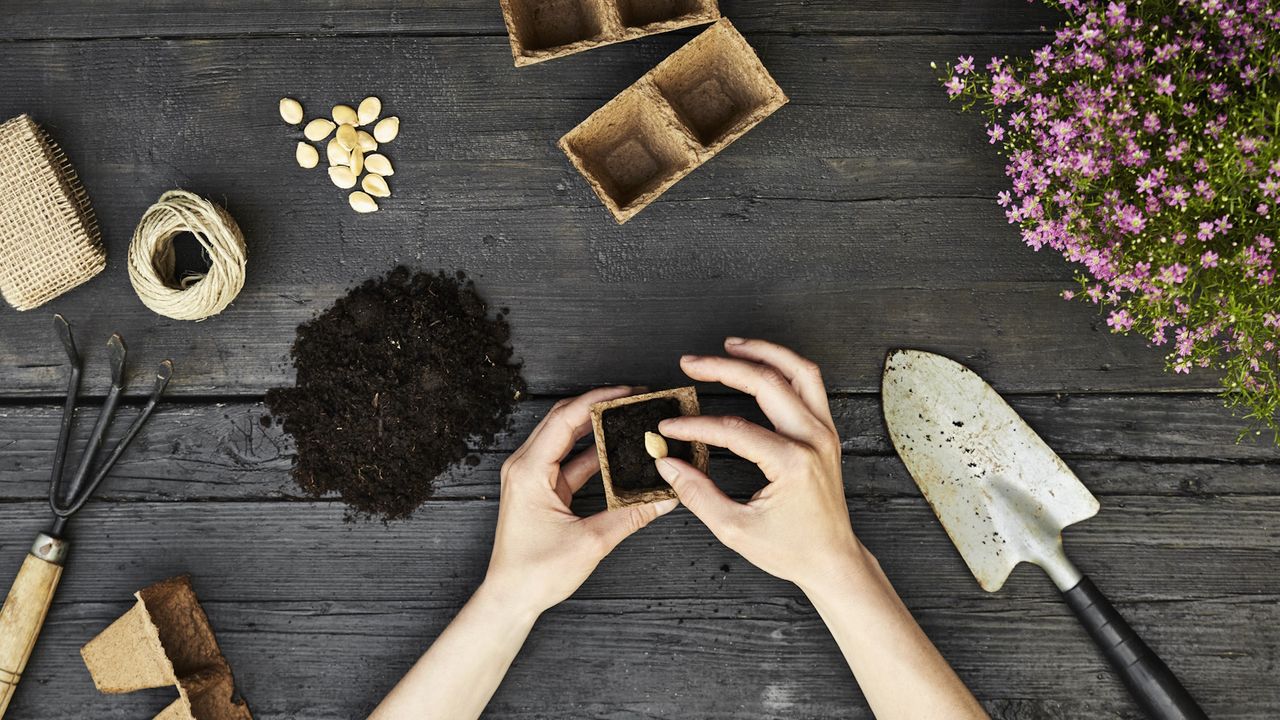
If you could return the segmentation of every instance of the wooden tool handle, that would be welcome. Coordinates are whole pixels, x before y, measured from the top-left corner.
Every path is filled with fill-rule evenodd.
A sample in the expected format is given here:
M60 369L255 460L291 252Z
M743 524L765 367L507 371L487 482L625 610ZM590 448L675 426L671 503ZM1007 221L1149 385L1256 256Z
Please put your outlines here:
M60 562L66 550L59 540L42 535L37 541L37 549L43 539L62 546L52 551L47 543L44 551L33 549L55 561L43 559L35 554L27 554L0 612L0 719L4 716L28 661L50 606L63 569Z

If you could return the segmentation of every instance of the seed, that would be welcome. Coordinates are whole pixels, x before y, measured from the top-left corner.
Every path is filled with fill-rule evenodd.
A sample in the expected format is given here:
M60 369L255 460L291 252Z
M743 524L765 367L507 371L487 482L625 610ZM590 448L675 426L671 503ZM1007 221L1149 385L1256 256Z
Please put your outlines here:
M393 175L394 171L390 161L382 154L375 153L369 155L364 158L364 165L367 172L373 173L384 177Z
M335 123L339 125L348 124L354 125L357 121L357 114L355 110L349 106L340 104L334 106L331 111L331 115Z
M338 187L344 189L349 189L355 186L357 178L350 168L342 166L331 166L328 171L331 181Z
M668 453L668 446L664 437L658 433L650 432L646 432L644 436L645 448L647 452L652 458L657 459L667 457Z
M353 191L349 196L349 204L357 213L370 213L378 210L378 206L375 200L367 193L360 191Z
M303 168L312 168L316 167L319 161L319 155L317 150L309 144L304 142L298 142L295 151L295 157L299 166Z
M365 153L375 152L378 148L378 144L374 137L369 133L363 130L357 130L357 145Z
M316 118L309 122L304 129L304 135L309 141L318 142L326 138L334 128L336 126L330 120L323 118Z
M296 125L300 123L304 117L302 105L296 100L288 97L279 100L279 111L280 115L285 122L291 125Z
M395 139L398 134L399 128L399 121L398 117L393 116L378 121L374 128L374 137L380 143L388 143Z
M364 162L364 155L358 146L350 152L348 166L354 175L359 176L363 170Z
M366 174L361 181L361 186L364 191L370 195L376 197L389 197L391 194L387 181L382 176L374 174Z
M326 155L330 166L348 165L350 158L350 154L342 148L336 138L330 139L326 147Z
M336 137L339 143L345 150L349 151L356 147L358 141L354 125L348 124L343 124L338 127Z
M382 106L378 97L371 96L366 98L359 104L358 111L358 125L366 125L377 120L381 112Z

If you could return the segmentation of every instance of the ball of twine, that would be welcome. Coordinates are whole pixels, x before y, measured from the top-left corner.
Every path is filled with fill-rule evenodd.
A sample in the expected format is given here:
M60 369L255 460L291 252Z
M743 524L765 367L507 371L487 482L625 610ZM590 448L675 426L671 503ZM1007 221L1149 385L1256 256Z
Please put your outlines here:
M135 292L146 306L160 315L181 320L199 320L218 314L232 302L243 287L246 262L246 249L243 235L232 217L220 207L194 194L179 190L167 192L144 213L131 241L129 252L129 276ZM181 279L175 278L175 258L172 240L181 233L190 233L196 237L211 262L207 273L188 275Z

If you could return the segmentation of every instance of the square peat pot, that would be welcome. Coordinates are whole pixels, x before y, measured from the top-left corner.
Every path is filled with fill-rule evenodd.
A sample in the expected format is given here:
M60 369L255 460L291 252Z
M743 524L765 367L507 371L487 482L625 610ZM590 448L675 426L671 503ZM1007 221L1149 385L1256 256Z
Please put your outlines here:
M769 74L749 44L727 19L721 19L667 58L561 138L559 145L619 224L623 224L695 168L703 164L789 101L786 95Z
M638 84L625 90L562 138L559 145L618 222L622 224L700 163L697 146L681 127L672 109L659 97L652 85Z
M595 404L591 408L591 418L608 508L612 509L677 497L674 492L658 473L653 460L645 449L644 432L657 432L659 423L666 418L701 414L694 387L684 387L622 398ZM706 472L708 467L708 449L703 443L679 441L667 438L669 456L679 458Z
M644 36L716 21L720 16L717 0L500 0L507 27L515 66L524 66L572 54L604 45L630 40Z

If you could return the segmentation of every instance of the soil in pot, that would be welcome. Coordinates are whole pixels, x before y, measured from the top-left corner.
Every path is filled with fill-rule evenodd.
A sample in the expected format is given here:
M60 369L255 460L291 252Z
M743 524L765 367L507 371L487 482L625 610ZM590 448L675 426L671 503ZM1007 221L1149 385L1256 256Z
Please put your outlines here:
M663 419L681 416L680 401L672 396L622 405L606 409L601 416L611 482L616 493L633 494L654 490L665 490L670 488L658 473L653 459L646 450L644 436L646 432L658 432L658 425ZM693 459L693 447L688 442L667 438L668 455L692 463Z

